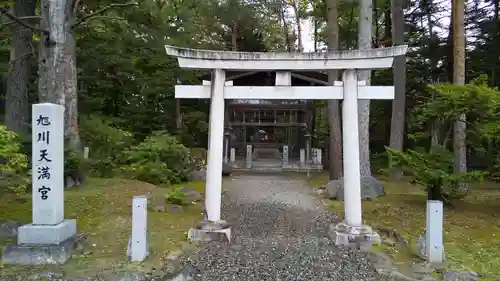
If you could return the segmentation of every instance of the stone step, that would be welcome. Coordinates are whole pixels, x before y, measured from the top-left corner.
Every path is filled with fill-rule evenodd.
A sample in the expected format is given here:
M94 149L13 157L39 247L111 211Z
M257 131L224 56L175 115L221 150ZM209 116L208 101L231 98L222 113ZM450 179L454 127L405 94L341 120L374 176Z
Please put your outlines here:
M253 158L256 159L281 159L281 154L278 148L256 148L254 149Z

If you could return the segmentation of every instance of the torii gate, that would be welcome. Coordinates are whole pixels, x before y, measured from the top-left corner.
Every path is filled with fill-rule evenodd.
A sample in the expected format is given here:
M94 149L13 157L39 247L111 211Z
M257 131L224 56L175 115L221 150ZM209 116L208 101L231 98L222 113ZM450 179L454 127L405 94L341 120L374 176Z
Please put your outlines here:
M331 235L337 244L346 244L358 236L371 240L379 240L378 235L367 226L362 225L358 116L358 99L394 99L394 86L366 86L364 81L358 81L357 70L368 70L392 67L394 57L406 55L407 45L394 47L363 50L350 50L320 53L258 52L241 52L204 50L181 48L165 45L167 54L178 58L179 67L186 68L212 70L211 85L176 85L175 90L175 98L211 98L209 122L209 142L205 197L206 221L197 227L198 233L225 232L229 238L230 228L221 218L221 193L222 177L225 99L338 99L342 99L343 157L345 221L331 229ZM312 71L325 71L343 68L342 82L336 82L334 86L291 86L291 70ZM225 85L226 77L225 70L256 71L276 71L276 86L237 86ZM191 236L200 235L190 231Z

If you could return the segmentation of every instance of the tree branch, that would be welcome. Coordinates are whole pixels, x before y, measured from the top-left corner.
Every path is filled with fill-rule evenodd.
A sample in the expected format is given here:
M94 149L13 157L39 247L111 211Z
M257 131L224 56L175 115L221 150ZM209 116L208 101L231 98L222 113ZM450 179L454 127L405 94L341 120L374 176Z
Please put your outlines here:
M47 30L41 29L37 27L33 26L30 25L24 22L23 23L23 18L25 19L30 17L28 17L18 18L10 13L7 8L3 7L0 7L0 14L4 14L6 17L10 19L14 22L19 24L24 27L32 30L35 31L43 33L49 33L49 31ZM12 24L10 23L6 23L6 25ZM40 17L35 17L38 18Z
M22 20L37 19L41 19L41 17L37 16L28 16L24 17L20 17L17 19ZM6 27L15 23L17 22L15 21L11 21L3 24L0 24L0 31L4 29Z
M109 16L94 16L90 18L85 21L86 22L88 22L92 20L101 19L115 20L119 20L123 21L126 20L125 18ZM74 25L71 27L75 27L79 25Z
M111 4L100 9L93 13L87 15L78 20L75 24L72 25L72 27L75 27L99 15L104 13L110 9L121 7L133 6L137 6L139 4L138 3L134 1L132 2L121 4Z

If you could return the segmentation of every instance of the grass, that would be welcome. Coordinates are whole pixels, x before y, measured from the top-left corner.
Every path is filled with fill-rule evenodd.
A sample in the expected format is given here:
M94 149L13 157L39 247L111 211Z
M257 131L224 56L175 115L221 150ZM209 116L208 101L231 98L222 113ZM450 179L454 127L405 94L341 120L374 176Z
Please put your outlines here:
M203 204L192 205L185 207L183 212L174 214L149 211L148 216L148 236L150 248L150 253L147 259L141 264L133 264L127 261L126 254L128 241L131 230L131 209L132 196L150 194L149 207L164 201L164 196L167 190L144 182L118 179L89 179L85 186L77 189L65 191L65 218L76 219L78 231L88 233L88 243L89 247L83 255L74 257L63 265L37 266L0 265L1 275L20 274L27 275L42 271L60 272L74 276L89 276L98 273L105 274L123 270L150 271L163 265L163 257L172 251L180 249L186 238L186 232L191 226L202 218ZM31 220L31 195L22 196L22 200L17 196L10 195L0 198L0 221L13 220L28 224ZM192 182L182 186L192 188L203 193L204 182ZM0 246L4 246L13 240L0 240Z
M481 280L495 280L500 277L500 184L492 183L484 183L470 185L471 194L463 200L454 201L454 208L445 207L444 214L444 244L449 270L472 271L485 275L488 279ZM423 188L404 182L389 182L384 182L387 195L379 198L375 201L363 201L362 205L364 222L373 227L388 227L396 229L407 241L413 253L416 242L425 229L426 197ZM398 247L381 246L381 249L392 256L396 265L405 266L414 259L414 256ZM329 201L329 208L336 213L343 216L344 208L342 201ZM327 175L322 174L312 179L311 184L316 187L328 183Z

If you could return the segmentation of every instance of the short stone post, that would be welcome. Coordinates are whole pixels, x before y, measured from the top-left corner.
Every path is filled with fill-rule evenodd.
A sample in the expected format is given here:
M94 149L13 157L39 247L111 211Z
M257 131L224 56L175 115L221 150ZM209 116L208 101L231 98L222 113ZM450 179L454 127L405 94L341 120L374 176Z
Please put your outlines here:
M432 264L441 264L444 258L443 255L444 251L443 244L443 205L442 201L436 200L427 200L426 217L426 247L427 261Z
M322 149L316 148L316 157L317 165L322 165Z
M305 163L305 149L300 149L300 165L304 165Z
M283 147L283 151L282 155L283 153L282 159L283 157L283 165L288 165L288 160L289 154L288 156L289 152L288 145L284 145Z
M252 149L252 145L247 145L246 150L246 167L247 169L251 169L252 167L252 156L253 154Z
M2 258L3 262L13 264L59 264L64 263L71 257L71 253L78 238L76 234L76 219L64 220L64 106L50 103L41 103L32 105L32 224L24 225L18 228L18 245L7 245Z
M84 159L88 159L89 157L89 147L84 147L83 150L83 155Z
M148 200L146 196L134 196L132 204L132 229L131 238L129 244L129 256L132 261L136 262L140 262L144 260L148 255L147 228L147 202Z
M229 143L230 134L227 130L224 134L224 153L223 151L224 155L223 159L224 163L224 164L228 164L229 160L229 152L230 154L229 148L230 150Z
M231 148L230 151L230 162L233 163L235 162L236 155L235 155L236 153L235 148Z

